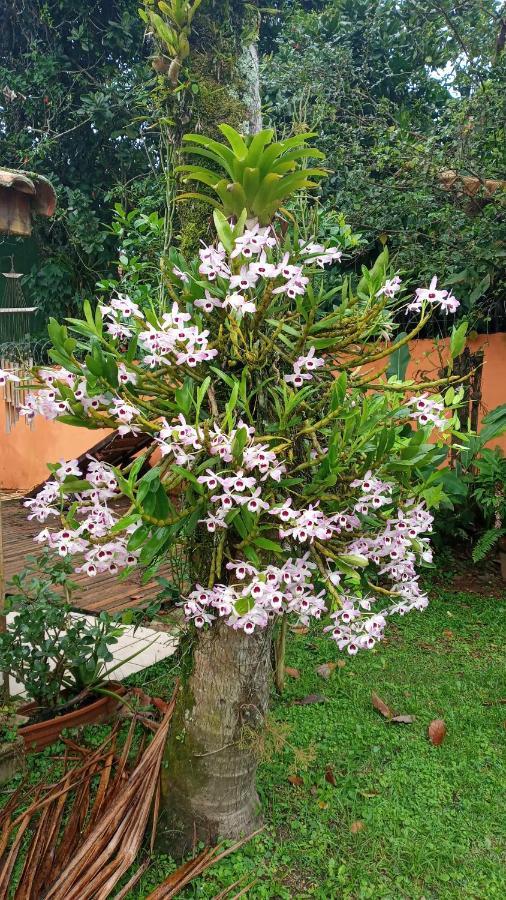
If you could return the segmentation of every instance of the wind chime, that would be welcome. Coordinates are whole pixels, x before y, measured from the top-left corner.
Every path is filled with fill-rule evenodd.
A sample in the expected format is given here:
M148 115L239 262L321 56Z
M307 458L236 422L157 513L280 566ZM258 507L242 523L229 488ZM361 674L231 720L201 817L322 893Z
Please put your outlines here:
M14 270L14 257L10 256L11 266L10 271L1 273L5 280L3 301L0 307L0 369L12 372L20 381L7 380L3 391L7 434L19 419L19 408L24 404L30 372L33 366L30 336L38 306L27 306L23 293L21 282L22 274Z

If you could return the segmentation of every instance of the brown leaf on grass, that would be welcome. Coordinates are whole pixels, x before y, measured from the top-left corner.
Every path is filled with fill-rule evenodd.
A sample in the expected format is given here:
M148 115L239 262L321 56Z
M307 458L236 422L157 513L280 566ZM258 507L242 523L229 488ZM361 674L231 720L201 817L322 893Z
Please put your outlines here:
M415 716L409 715L395 715L390 720L391 723L402 724L413 724L415 720Z
M323 695L314 693L315 694L309 694L302 698L295 699L293 702L294 705L306 705L322 703L326 702L327 698Z
M296 786L300 786L304 784L302 777L298 775L289 775L287 779L292 785Z
M337 784L333 769L330 765L328 765L325 770L325 780L330 784L335 787Z
M309 631L309 627L301 625L296 625L291 627L291 632L297 634L301 635L305 635L310 632Z
M337 668L341 669L345 667L346 665L346 661L343 659L339 659L336 664Z
M428 737L430 742L435 746L441 745L447 733L447 729L444 720L440 719L435 719L428 725Z
M350 832L353 834L359 833L359 832L363 831L365 827L365 823L361 820L357 820L352 823L350 827Z
M290 667L285 667L284 672L285 670L285 674L294 679L299 679L300 677L300 673L298 669Z
M384 717L390 720L394 715L394 714L390 707L373 691L371 694L371 701L374 708Z
M442 633L444 637L448 640L452 640L454 636L453 631L449 629L444 629Z
M329 662L318 666L316 669L316 672L318 675L326 680L329 680L330 676L337 666L337 662Z

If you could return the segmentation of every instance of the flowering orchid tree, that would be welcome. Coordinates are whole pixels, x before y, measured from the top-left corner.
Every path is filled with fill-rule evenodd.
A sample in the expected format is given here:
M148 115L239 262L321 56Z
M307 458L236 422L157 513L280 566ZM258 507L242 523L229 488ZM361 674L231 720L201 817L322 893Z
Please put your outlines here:
M423 326L437 306L452 313L459 302L434 281L407 298L399 276L389 277L386 250L354 288L346 278L339 289L327 290L322 269L339 264L343 251L302 238L296 228L286 229L282 211L268 224L261 207L263 180L273 174L265 164L262 178L243 165L239 174L257 186L241 213L230 218L215 208L216 242L204 246L191 264L173 251L166 266L168 307L142 309L121 293L93 309L86 302L83 319L49 326L55 368L39 371L39 389L29 397L22 412L91 428L112 428L120 434L147 433L159 449L159 462L143 474L145 454L124 470L91 460L84 476L75 460L52 466L53 477L27 507L44 526L38 539L63 555L78 554L77 570L92 575L138 566L153 567L175 547L188 563L189 580L181 601L192 641L192 661L184 675L172 737L168 744L163 827L189 841L247 833L258 820L254 753L243 735L260 726L267 707L272 632L278 632L278 685L282 684L282 655L287 623L308 625L318 619L338 651L352 655L373 649L382 639L389 617L424 609L429 601L419 581L419 566L430 563L431 508L442 496L435 468L445 454L445 439L456 427L455 409L461 397L448 380L420 383L400 380L386 371L389 361ZM298 165L291 146L281 151L268 130L258 142L284 172ZM414 309L421 317L409 335L395 338L401 316ZM236 135L227 154L247 154L251 145ZM127 497L128 510L120 515L111 500ZM266 200L269 211L278 208L270 193Z

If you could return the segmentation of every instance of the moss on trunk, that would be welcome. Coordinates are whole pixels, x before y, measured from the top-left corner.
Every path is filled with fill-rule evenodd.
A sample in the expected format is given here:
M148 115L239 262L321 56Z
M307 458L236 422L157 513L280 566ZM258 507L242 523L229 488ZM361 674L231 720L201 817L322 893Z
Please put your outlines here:
M194 648L194 666L183 682L167 745L162 773L162 811L158 832L158 846L165 852L180 855L191 850L196 842L214 843L220 838L234 838L251 833L261 822L261 811L255 784L257 763L254 744L254 733L262 728L268 705L270 674L270 629L249 636L220 622L197 636Z
M190 86L175 100L171 100L171 111L175 124L170 127L170 139L177 149L180 145L183 134L190 131L203 132L211 137L223 139L217 127L224 121L246 134L256 132L261 126L258 61L256 42L258 34L258 14L251 5L240 0L206 0L201 6L193 22L190 37L190 54L187 61ZM187 256L193 255L198 248L200 240L210 236L212 219L209 205L200 202L184 201L176 205L175 231L180 249Z

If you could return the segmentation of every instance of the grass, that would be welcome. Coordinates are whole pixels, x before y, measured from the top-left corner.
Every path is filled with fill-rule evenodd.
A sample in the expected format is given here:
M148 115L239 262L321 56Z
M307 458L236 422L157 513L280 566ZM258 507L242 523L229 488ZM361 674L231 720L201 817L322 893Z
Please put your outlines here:
M259 787L267 826L260 836L183 891L183 898L211 898L241 878L241 885L257 880L246 896L252 900L306 898L439 898L497 898L506 896L504 778L506 725L504 651L506 600L454 593L436 586L429 609L423 614L412 613L388 631L388 640L378 650L351 658L326 681L315 671L320 664L339 659L333 644L316 630L290 640L288 664L300 670L300 679L289 678L285 695L273 701L259 773ZM171 858L158 855L128 899L143 900L175 866ZM173 676L163 663L132 678L152 693L168 695ZM370 704L373 689L396 711L417 717L412 725L390 725ZM449 732L440 748L429 744L426 727L433 718L444 718ZM31 758L32 778L40 777L47 762L42 754ZM310 694L324 695L325 702L300 706L293 702Z
M504 661L504 601L434 589L429 609L423 614L410 613L388 636L388 642L375 652L359 654L325 681L315 672L317 666L337 658L333 645L317 633L293 636L289 651L289 665L300 669L300 679L289 679L285 695L274 702L268 730L273 742L283 745L260 764L259 786L267 827L263 834L186 890L182 896L210 898L238 879L257 880L247 896L251 898L489 898L506 897L504 779L506 724ZM169 859L158 857L130 898L144 898L172 867ZM396 712L417 716L413 725L391 725L371 707L370 692L374 689ZM426 728L433 718L444 718L449 732L440 748L429 744ZM300 706L292 702L314 692L326 696L326 703ZM326 767L331 767L336 786L325 779ZM289 775L301 777L302 784L292 785Z

